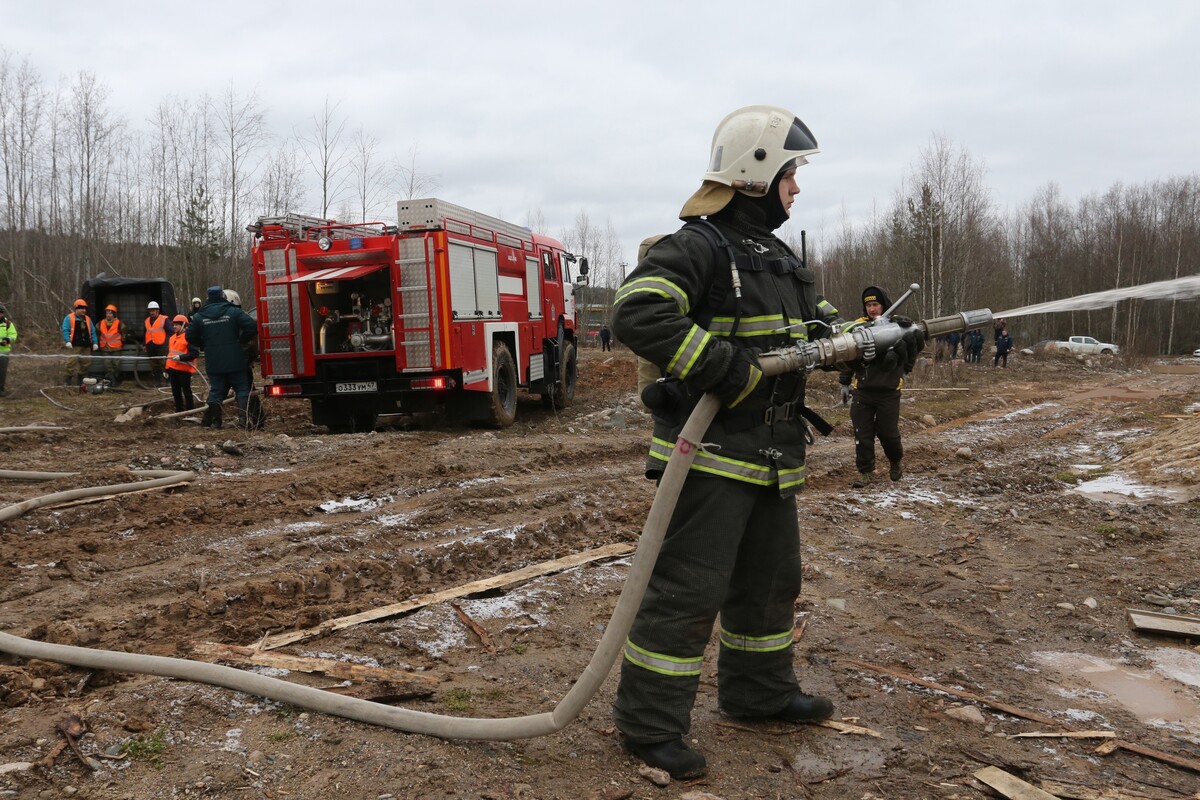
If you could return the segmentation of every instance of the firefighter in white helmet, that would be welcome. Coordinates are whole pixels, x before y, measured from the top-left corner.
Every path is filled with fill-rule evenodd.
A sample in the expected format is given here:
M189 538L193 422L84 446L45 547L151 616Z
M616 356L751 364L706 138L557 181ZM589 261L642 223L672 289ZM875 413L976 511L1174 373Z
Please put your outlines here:
M683 229L653 244L616 294L613 327L617 338L665 372L648 399L656 420L646 474L660 476L688 414L705 392L715 393L723 403L685 482L639 612L626 644L613 716L630 752L677 778L695 777L706 770L705 758L685 742L705 651L716 617L721 616L718 691L719 707L730 716L804 722L824 719L833 713L831 701L802 692L792 664L794 605L801 583L800 545L795 494L804 484L804 375L795 373L764 379L754 354L808 338L805 322L829 315L820 307L813 274L773 231L787 221L798 189L795 172L818 148L812 133L792 112L773 106L750 106L731 113L717 126L703 183L682 208ZM741 297L733 289L732 261L736 264Z

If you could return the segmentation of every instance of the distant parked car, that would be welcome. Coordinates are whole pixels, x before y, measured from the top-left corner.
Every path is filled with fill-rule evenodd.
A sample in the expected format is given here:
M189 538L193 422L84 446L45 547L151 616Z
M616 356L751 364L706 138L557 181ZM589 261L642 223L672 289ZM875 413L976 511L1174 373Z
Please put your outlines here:
M1192 357L1200 358L1200 349L1198 349L1193 351L1192 355L1194 356Z
M1118 354L1120 350L1118 345L1110 343L1101 342L1091 336L1072 336L1066 341L1057 341L1049 343L1053 348L1066 350L1076 354L1093 355L1097 354L1104 355L1113 355Z

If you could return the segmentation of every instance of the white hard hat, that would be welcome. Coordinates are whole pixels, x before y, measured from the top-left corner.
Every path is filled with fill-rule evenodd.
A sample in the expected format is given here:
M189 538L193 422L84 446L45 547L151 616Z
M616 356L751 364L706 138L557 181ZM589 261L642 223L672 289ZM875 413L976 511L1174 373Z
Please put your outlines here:
M240 307L241 305L240 295L235 291L227 288L224 293L227 301L232 305Z
M150 301L147 306L147 309L156 309L156 310L160 308L159 303L155 301Z

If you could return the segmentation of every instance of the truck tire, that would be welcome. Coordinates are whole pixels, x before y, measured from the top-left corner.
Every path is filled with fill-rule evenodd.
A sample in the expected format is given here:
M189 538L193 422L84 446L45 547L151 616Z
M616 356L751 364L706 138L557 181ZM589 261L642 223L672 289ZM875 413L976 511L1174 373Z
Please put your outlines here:
M565 408L572 403L575 395L577 376L577 356L574 344L568 341L563 344L559 375L555 383L552 395L552 403L555 408Z
M377 412L334 401L313 401L313 423L319 425L326 425L331 433L339 434L346 433L361 433L375 430L378 416Z
M492 387L490 395L489 423L495 428L506 428L512 425L516 418L518 378L514 360L507 346L501 342L496 342L493 348L492 367Z

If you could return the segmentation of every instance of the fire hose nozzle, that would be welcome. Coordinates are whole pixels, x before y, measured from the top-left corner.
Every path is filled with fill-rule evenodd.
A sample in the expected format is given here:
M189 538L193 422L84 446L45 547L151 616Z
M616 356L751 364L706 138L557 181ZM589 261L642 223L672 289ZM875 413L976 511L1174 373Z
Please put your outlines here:
M890 321L880 324L861 327L825 338L801 343L779 350L761 354L758 359L765 375L774 375L822 366L826 367L861 359L871 361L876 354L884 352L895 346L910 329ZM979 309L912 323L924 331L927 338L984 327L993 322L990 309Z
M923 328L927 337L934 337L956 332L963 332L974 329L984 327L992 323L993 317L991 310L986 308L961 312L943 317L935 318L915 323Z

